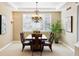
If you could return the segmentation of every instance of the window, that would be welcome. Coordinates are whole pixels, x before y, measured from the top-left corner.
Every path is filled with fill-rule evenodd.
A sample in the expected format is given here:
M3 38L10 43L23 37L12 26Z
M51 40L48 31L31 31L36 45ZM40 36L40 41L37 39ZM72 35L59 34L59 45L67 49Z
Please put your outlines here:
M29 14L23 14L23 32L25 32L29 31L30 32L35 30L46 31L50 31L51 19L51 14L49 13L40 13L41 17L42 15L42 20L40 22L36 23L32 20L32 13L27 13Z
M23 30L24 32L28 31L32 31L32 24L31 15L30 14L26 15L28 14L23 14Z
M50 31L51 19L51 14L43 14L42 17L43 15L42 19L43 18L42 22L44 22L41 24L45 25L43 27L43 31Z

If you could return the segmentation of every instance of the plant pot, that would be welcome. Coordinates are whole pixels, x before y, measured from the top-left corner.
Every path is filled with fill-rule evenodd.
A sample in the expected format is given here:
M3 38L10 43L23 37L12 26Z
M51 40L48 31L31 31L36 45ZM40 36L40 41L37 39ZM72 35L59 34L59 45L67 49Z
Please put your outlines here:
M59 43L58 40L55 40L55 43L58 44Z

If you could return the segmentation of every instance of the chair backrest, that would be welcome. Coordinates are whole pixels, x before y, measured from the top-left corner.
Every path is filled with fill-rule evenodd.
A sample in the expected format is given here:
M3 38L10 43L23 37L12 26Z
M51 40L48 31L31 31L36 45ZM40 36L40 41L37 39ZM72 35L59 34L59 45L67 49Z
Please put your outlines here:
M52 44L53 42L54 36L54 32L53 34L51 31L50 36L48 41Z
M33 32L32 37L33 38L34 36L37 40L40 36L42 39L42 34L34 34Z
M51 32L50 31L50 36L53 36L55 34Z
M39 48L42 49L41 46L42 48L42 40L37 39L33 39L32 42L32 49L34 50L38 50Z
M39 31L33 31L33 33L37 34L41 32Z
M24 33L22 33L24 32L20 33L20 37L22 44L25 40L24 37Z

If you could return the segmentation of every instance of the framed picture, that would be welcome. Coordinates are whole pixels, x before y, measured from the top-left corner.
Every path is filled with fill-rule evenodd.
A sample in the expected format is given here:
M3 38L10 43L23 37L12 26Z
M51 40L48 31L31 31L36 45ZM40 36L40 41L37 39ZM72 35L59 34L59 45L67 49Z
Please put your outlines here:
M7 26L6 28L7 23L6 16L2 14L0 14L0 35L7 33L6 32L6 30Z
M0 36L2 33L2 15L0 13Z
M68 16L66 19L66 31L72 33L73 31L73 16Z
M7 27L7 20L5 15L3 15L2 18L2 34L4 34L8 31L6 31Z

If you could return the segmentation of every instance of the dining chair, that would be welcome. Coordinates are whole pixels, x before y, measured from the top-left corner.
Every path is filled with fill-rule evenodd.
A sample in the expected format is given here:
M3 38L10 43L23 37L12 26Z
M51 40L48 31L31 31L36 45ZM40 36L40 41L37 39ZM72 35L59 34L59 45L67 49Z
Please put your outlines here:
M33 33L37 33L37 34L41 32L39 31L33 31Z
M33 52L36 51L40 51L42 53L39 55L42 55L43 45L42 47L42 42L41 37L42 39L42 34L38 34L34 33L32 35L33 40L32 41L31 47L32 51L32 56L33 54Z
M49 46L49 47L52 52L52 42L53 44L52 40L54 39L53 36L54 35L51 31L49 39L45 41L43 41L43 48L44 50L44 46Z
M39 54L42 55L43 48L42 41L39 39L33 39L31 44L32 54L33 57L33 53L38 51L42 53Z
M36 39L40 38L41 39L42 38L42 34L37 34L33 33L32 36L32 38L36 38Z
M24 33L22 33L24 32L20 33L20 37L22 45L22 51L23 51L25 46L30 46L31 44L30 40L25 39L24 37Z

